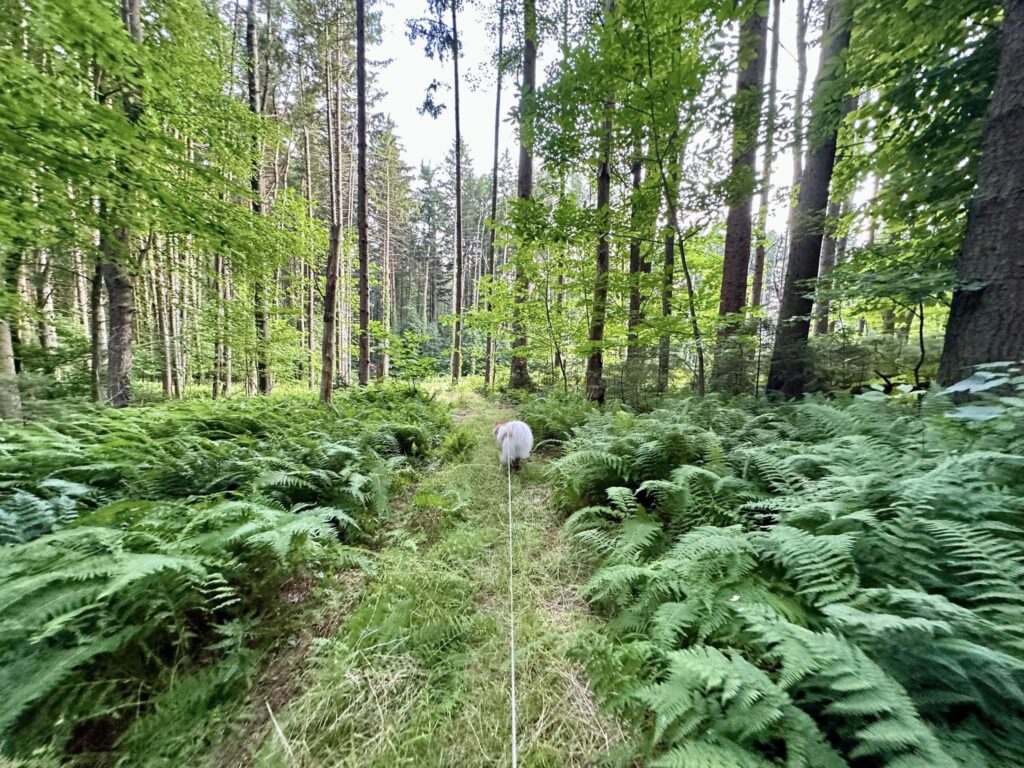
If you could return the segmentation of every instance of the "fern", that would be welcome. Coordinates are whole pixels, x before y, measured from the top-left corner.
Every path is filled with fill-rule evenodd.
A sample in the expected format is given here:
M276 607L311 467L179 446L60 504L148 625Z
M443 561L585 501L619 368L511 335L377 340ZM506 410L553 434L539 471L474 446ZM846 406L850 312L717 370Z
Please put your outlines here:
M0 656L0 753L27 754L47 743L60 751L75 727L102 716L124 729L132 718L157 703L151 724L244 682L249 629L231 642L218 627L258 627L260 618L276 611L281 587L298 568L330 553L332 560L369 568L367 555L337 540L359 541L385 507L391 474L406 461L421 459L437 447L448 415L421 395L399 390L384 390L365 397L340 396L333 411L311 401L264 399L235 402L195 402L120 410L86 407L57 421L0 426ZM387 434L398 445L414 434L415 451L385 457L374 449ZM142 730L126 736L127 747L146 737Z
M844 404L809 401L760 413L711 400L685 400L649 415L596 414L577 430L554 469L560 502L571 511L564 532L596 562L585 593L608 618L603 644L589 639L584 656L599 694L646 729L649 764L664 766L874 766L892 768L1024 765L1024 537L1023 441L993 437L1024 434L1020 410L1008 409L995 432L952 422L941 402L925 408L860 398ZM610 662L640 644L658 651L643 664L630 667Z

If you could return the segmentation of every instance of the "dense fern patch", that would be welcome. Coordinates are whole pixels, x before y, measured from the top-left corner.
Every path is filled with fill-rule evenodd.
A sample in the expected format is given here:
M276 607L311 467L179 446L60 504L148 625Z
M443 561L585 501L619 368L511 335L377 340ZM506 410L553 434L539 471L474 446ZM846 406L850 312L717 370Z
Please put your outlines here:
M340 397L333 409L295 398L183 403L115 411L91 408L23 426L3 425L0 434L0 620L0 726L5 752L19 754L44 743L87 750L101 748L171 683L179 688L185 674L203 667L211 687L196 678L204 696L228 690L252 670L249 650L260 633L260 618L275 610L281 585L303 565L361 559L349 546L371 530L385 506L390 478L408 459L428 456L439 444L448 413L424 395L386 388Z
M556 470L560 502L572 512L565 529L599 564L585 592L608 619L606 631L586 635L578 645L597 690L617 712L644 725L645 742L636 749L655 766L718 767L1002 767L1024 765L1024 404L1007 397L982 414L937 395L905 403L878 395L843 404L812 402L764 410L725 405L710 399L681 401L649 414L605 413L578 428Z

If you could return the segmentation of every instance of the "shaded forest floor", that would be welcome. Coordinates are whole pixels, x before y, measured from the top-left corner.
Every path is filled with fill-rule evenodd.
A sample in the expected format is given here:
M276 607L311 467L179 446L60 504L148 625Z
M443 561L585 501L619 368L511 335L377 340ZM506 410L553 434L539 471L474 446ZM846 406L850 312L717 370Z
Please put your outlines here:
M242 721L200 762L220 766L492 766L510 763L510 745L506 478L491 437L493 424L514 414L472 394L457 402L456 424L470 443L466 451L411 487L396 500L371 575L342 572L314 607L304 628L271 663L254 686ZM591 621L575 588L587 576L559 536L561 519L551 506L545 458L536 456L513 479L514 546L520 765L538 767L591 766L623 736L618 726L598 713L582 668L566 656L575 633Z

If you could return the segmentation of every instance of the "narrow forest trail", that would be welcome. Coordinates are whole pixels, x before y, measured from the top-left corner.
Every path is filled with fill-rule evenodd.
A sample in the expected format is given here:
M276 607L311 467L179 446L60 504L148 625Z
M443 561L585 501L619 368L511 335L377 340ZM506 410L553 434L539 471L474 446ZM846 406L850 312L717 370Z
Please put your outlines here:
M398 504L374 573L362 589L362 598L333 636L322 641L314 656L313 683L277 716L282 733L270 733L257 754L256 765L317 766L497 766L510 764L507 514L507 481L490 434L494 423L514 414L472 394L459 401L455 424L473 434L472 445L461 459L454 459L426 477ZM561 519L552 507L544 457L535 457L513 479L514 588L516 615L520 766L559 768L592 765L621 735L617 725L598 713L581 668L566 657L575 632L591 621L575 588L585 576L559 535Z

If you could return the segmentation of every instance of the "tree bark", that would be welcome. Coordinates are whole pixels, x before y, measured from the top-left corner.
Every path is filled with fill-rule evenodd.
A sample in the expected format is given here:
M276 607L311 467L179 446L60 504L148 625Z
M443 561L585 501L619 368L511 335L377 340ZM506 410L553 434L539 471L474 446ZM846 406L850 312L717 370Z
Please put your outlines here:
M497 68L494 121L493 157L491 185L490 218L492 223L489 229L487 251L487 272L492 282L496 279L495 252L499 171L499 156L504 45L505 0L500 0L499 9ZM496 343L489 328L485 342L485 362L484 385L490 388L494 385ZM489 296L485 303L485 310L489 319L492 311L492 304Z
M272 386L269 359L269 319L262 277L256 277L253 288L253 315L257 342L256 365L258 390L260 394L269 394ZM258 23L256 12L256 0L248 0L246 18L247 88L249 110L255 115L262 114L259 84L259 56ZM262 149L259 145L258 138L253 137L253 166L250 179L252 195L252 211L257 216L263 216Z
M21 417L21 401L16 370L10 323L5 319L0 321L0 419L17 419Z
M115 407L123 407L131 403L131 378L133 358L133 334L135 310L134 281L128 271L120 267L121 245L127 245L127 233L120 229L110 238L104 238L107 242L106 260L102 267L103 278L109 300L109 320L106 398L109 404ZM111 250L110 239L118 241L117 250Z
M743 307L746 297L747 280L752 238L752 201L756 175L755 166L759 132L765 67L766 35L766 17L755 10L743 22L740 35L737 89L733 110L732 170L729 182L729 208L727 217L723 274L719 305L720 335L727 336L736 332L739 326L734 317Z
M957 287L954 292L939 372L939 380L948 384L969 376L975 367L986 363L1024 360L1024 219L1020 214L1024 206L1024 96L1024 0L1005 0L1000 60L996 83L987 116L978 182L969 213L966 235L956 260Z
M135 298L134 278L131 267L131 233L122 218L105 204L101 204L101 216L105 223L105 228L101 235L100 249L104 259L101 269L109 300L109 320L106 389L106 400L116 408L130 404L133 360ZM143 41L140 0L121 0L122 21L134 44L141 45ZM134 88L126 87L123 96L123 108L130 123L137 123L141 117L141 95Z
M336 345L336 336L335 332L337 299L338 269L338 257L340 246L340 225L336 222L330 225L330 239L326 271L326 287L324 301L323 330L321 356L320 397L322 402L331 403L334 380Z
M381 379L389 378L391 318L393 299L393 270L391 260L391 191L392 153L395 145L390 145L384 150L388 153L385 159L385 188L384 237L382 257L381 318L383 329L381 360L379 375Z
M96 264L90 285L90 335L91 357L91 399L95 402L99 402L103 399L106 387L106 380L104 366L104 351L108 346L106 330L105 311L102 302L103 279L102 264Z
M57 344L56 330L52 324L54 307L53 256L42 248L38 254L38 271L35 283L35 295L36 308L38 315L37 330L40 346L45 350L52 350L56 348Z
M533 136L536 71L537 19L536 0L524 0L524 44L522 84L520 98L520 149L518 175L518 196L520 200L528 200L532 197L533 179ZM526 303L528 290L528 278L522 256L516 259L514 286L515 300L512 327L513 336L509 389L528 389L532 387L526 354L527 343L526 324L523 317L523 307Z
M807 38L808 19L815 0L797 0L797 35L796 42L797 64L797 79L794 97L792 158L793 168L788 226L788 242L793 242L799 190L803 174L804 134L804 101L808 71L807 56L808 43Z
M358 161L357 218L358 242L358 260L359 341L358 381L361 386L368 385L369 361L369 271L367 217L367 145L366 141L367 123L366 113L365 0L356 0L357 74L357 139Z
M830 201L827 210L827 217L825 225L825 233L822 244L818 270L819 279L825 279L836 265L838 239L835 230L842 211L841 205L835 201ZM819 297L814 327L814 335L823 335L827 333L829 328L830 303L828 298Z
M631 166L632 185L633 195L631 205L631 226L633 230L633 236L630 241L629 262L630 291L627 327L627 361L634 361L639 355L637 327L643 322L641 282L643 274L649 272L650 265L643 259L642 244L639 234L640 225L639 214L640 201L639 197L642 184L642 164L637 156Z
M606 387L603 378L603 347L607 301L610 248L609 243L610 215L610 174L612 150L612 113L614 109L614 96L610 93L604 101L604 115L601 125L601 157L597 175L597 210L601 223L596 252L594 289L588 338L589 350L586 366L586 395L589 400L600 403L604 402ZM605 0L604 22L607 26L613 23L614 12L614 0Z
M802 394L811 374L808 343L812 302L808 295L807 281L816 278L824 227L824 217L836 155L838 131L842 119L846 79L843 55L850 38L849 0L829 0L825 8L825 23L822 36L822 51L812 107L809 137L810 152L800 187L799 199L768 382L767 390L793 398Z
M661 297L661 309L662 321L667 327L668 320L672 314L672 300L674 281L675 234L672 230L665 235L664 246L664 255ZM660 395L668 391L670 368L670 336L666 331L662 331L659 341L659 355L657 385L657 391ZM673 210L668 221L673 222L676 217Z
M452 54L453 66L455 132L455 255L453 347L451 363L453 384L459 382L462 371L462 321L464 282L463 227L462 216L462 141L461 137L459 63L460 49L457 22L457 2L451 0L451 13L453 48Z
M167 305L165 288L163 283L164 277L157 267L158 261L154 256L149 264L153 283L157 331L160 337L161 345L161 371L162 375L161 379L164 396L169 399L174 396L170 318Z
M750 306L756 307L762 304L764 282L767 241L767 226L768 208L771 190L771 179L774 156L774 144L777 112L778 68L780 45L780 21L782 0L772 0L772 42L769 69L768 102L766 117L764 149L763 153L760 197L756 238L755 266L752 282Z
M222 385L224 369L225 314L225 308L223 300L223 272L221 264L222 257L219 253L215 253L213 267L214 274L213 283L216 305L216 320L214 352L214 372L211 393L213 399L217 399L222 393Z

